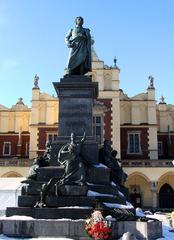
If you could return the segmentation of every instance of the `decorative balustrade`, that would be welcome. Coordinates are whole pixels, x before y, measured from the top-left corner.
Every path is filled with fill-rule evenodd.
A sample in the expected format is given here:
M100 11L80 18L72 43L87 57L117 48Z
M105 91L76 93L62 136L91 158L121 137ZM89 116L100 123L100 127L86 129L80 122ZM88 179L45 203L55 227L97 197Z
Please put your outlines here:
M172 163L173 160L169 159L157 160L148 160L150 159L143 160L145 159L137 160L128 159L126 160L122 160L122 166L125 167L174 167L174 166ZM13 166L24 167L28 167L32 165L33 161L33 159L21 158L0 158L0 166Z
M33 161L33 159L21 158L0 158L0 166L13 166L24 167L28 167L32 165Z
M128 159L126 160L122 160L122 166L125 167L174 167L173 163L171 162L174 161L170 159L156 160L147 160L149 159L143 160L145 159L137 160Z

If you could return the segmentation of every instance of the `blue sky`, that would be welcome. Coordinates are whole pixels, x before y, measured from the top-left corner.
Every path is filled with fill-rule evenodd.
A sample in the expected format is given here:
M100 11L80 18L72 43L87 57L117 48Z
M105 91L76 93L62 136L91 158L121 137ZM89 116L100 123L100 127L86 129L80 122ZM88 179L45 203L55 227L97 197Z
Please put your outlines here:
M23 97L25 104L31 106L31 93L34 75L37 73L40 77L39 84L41 91L56 95L52 83L62 78L68 55L68 50L64 42L64 38L69 28L74 27L74 18L80 15L84 17L84 27L91 28L91 33L95 40L95 49L100 59L104 61L106 65L112 65L114 56L116 56L118 60L117 64L121 70L120 77L120 87L131 97L141 92L145 92L147 88L149 75L153 75L155 79L156 96L157 102L163 94L167 103L174 104L173 84L174 54L174 0L109 0L105 1L99 0L74 1L66 0L0 0L0 104L10 107L16 103L19 97Z

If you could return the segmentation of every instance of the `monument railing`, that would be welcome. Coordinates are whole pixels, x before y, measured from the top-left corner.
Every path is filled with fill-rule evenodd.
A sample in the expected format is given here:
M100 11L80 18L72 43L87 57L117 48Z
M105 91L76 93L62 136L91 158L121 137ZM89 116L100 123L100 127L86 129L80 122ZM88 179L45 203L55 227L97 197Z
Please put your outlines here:
M0 166L10 166L25 167L30 167L32 165L33 161L33 159L23 158L17 158L13 157L15 158L0 158Z
M127 160L122 160L122 166L125 167L174 167L173 163L171 162L174 160L168 159L153 160L147 159L142 159L138 160L126 159Z

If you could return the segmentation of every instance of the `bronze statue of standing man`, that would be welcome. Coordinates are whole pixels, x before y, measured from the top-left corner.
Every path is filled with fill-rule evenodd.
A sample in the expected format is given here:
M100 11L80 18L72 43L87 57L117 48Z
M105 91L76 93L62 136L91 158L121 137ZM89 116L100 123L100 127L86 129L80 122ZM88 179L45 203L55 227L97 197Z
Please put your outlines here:
M82 27L84 22L83 18L79 16L80 17L76 17L75 22L76 26L72 29L71 28L66 36L65 41L67 45L70 49L70 52L68 61L67 66L65 70L65 75L83 75L86 73L91 71L91 39L90 30Z

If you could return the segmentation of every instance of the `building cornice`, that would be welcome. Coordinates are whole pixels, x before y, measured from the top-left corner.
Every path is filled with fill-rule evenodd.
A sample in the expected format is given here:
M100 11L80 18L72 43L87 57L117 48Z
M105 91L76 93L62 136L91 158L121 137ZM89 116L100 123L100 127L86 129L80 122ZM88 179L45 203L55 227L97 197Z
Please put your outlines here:
M136 125L131 124L129 125L125 125L121 124L120 127L123 128L144 128L155 127L159 126L156 124L150 124Z

